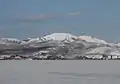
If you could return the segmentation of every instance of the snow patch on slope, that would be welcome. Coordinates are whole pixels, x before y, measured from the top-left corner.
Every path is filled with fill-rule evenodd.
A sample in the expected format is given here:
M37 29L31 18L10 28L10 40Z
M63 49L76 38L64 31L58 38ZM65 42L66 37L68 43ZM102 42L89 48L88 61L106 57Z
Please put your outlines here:
M99 43L102 44L100 43L104 44L107 44L107 42L103 40L90 36L82 35L84 36L80 36L77 38L84 40L84 41L89 42Z
M40 37L36 38L28 38L29 41L26 43L30 43L41 42L52 41L55 40L53 41L57 40L58 41L71 42L75 41L76 38L77 40L77 36L72 35L68 33L52 33L52 34L44 36L45 37L38 38Z
M33 43L41 40L39 39L41 38L28 38L27 44L28 43Z
M74 39L78 38L77 37L68 33L53 33L44 37L46 40L59 40L60 41L67 40L71 42L75 40Z
M113 50L111 47L100 47L93 49L90 51L85 54L105 54L106 53L107 54Z

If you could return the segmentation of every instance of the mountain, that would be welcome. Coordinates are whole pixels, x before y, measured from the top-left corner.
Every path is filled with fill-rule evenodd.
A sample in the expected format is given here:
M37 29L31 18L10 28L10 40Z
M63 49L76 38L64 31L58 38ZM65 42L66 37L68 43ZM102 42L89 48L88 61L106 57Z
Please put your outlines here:
M64 41L73 42L76 38L77 40L77 36L72 35L68 33L52 33L52 34L45 36L44 39L49 40L55 40Z
M52 34L44 36L44 37L35 38L31 39L33 38L29 38L28 44L29 43L41 42L52 41L54 40L66 42L71 42L75 40L76 38L77 40L77 36L72 35L68 33L52 33Z
M95 37L84 35L79 36L75 36L69 33L54 33L41 37L33 38L29 38L25 40L21 40L13 38L0 38L0 54L5 53L9 54L14 53L22 54L37 53L42 50L45 50L50 51L51 54L56 55L60 55L60 54L71 58L72 57L84 55L97 54L103 54L116 55L120 55L120 47L119 49L120 43L116 44L117 43L109 43L101 39Z
M14 38L0 38L0 44L19 44L26 43L24 41Z

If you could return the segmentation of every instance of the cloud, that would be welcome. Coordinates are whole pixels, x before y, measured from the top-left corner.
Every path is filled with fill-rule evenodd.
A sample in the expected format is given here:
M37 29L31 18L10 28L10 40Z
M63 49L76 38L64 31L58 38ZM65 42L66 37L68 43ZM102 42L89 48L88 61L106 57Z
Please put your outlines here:
M29 16L25 19L30 20L44 20L53 19L57 17L56 15L50 14L52 15L46 14L48 15L42 14L40 15L33 16Z
M41 14L39 15L29 15L25 17L21 18L17 18L16 21L19 22L38 22L47 21L48 20L57 18L57 15L53 14Z
M73 16L80 15L80 12L72 12L74 13L69 13L58 15L60 14L53 14L55 13L51 14L47 14L33 15L29 15L25 17L21 18L17 18L17 20L15 21L20 22L40 22L47 21L52 19L56 19L60 17L62 18L63 17L67 15L68 16Z
M69 13L66 15L74 15L72 16L80 15L80 12L72 12L74 13Z

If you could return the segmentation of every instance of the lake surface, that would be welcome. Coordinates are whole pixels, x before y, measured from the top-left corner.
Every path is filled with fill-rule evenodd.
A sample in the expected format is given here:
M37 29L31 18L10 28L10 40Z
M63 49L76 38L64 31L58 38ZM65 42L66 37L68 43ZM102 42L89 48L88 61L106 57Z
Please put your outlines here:
M0 61L0 84L120 84L120 61L106 60L93 61L85 60L64 60L66 61L58 60L52 60L54 61L49 60L31 61L21 61L23 60L17 61L18 60L12 61Z

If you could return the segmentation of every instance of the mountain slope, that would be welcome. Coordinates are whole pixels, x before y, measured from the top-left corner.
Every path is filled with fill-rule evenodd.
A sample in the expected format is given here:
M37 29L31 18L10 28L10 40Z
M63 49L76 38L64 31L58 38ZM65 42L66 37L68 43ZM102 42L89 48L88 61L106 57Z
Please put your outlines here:
M101 43L99 44L103 43L101 44L107 44L107 42L103 40L90 36L82 35L84 36L79 36L78 38L87 42L88 42Z

